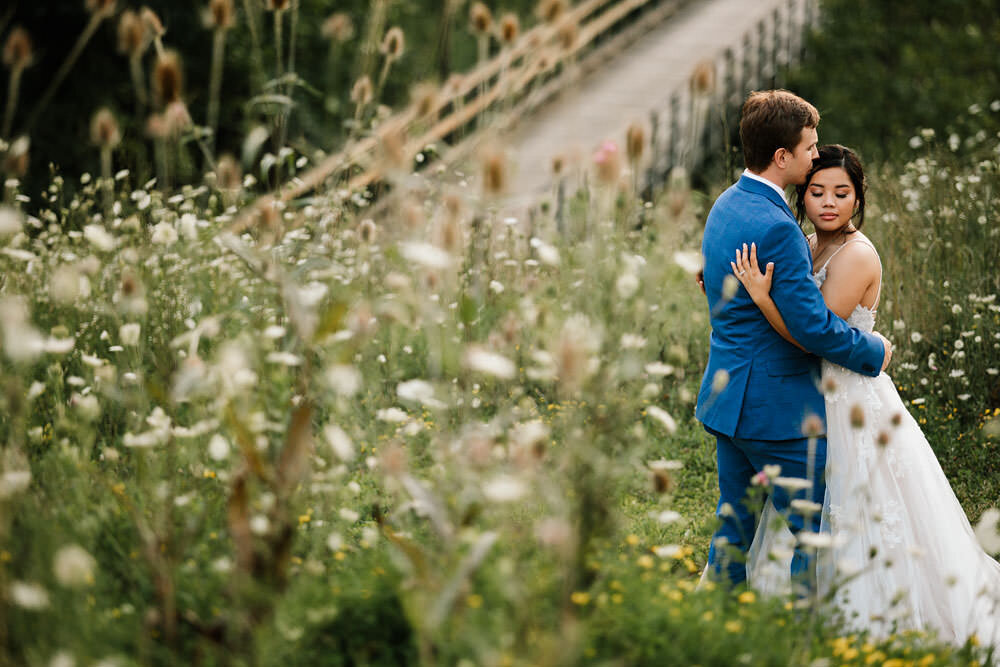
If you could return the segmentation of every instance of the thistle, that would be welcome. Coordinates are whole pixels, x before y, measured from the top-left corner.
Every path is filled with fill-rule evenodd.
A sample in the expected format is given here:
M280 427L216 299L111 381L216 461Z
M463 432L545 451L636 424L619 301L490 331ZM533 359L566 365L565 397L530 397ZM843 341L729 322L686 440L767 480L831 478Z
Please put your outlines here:
M149 36L142 20L137 13L131 10L125 10L121 15L118 26L118 50L128 57L131 78L137 101L140 116L148 102L141 60L149 44Z
M560 19L565 12L567 7L566 0L541 0L536 10L536 14L544 23L553 23Z
M384 37L379 49L380 53L384 56L383 66L380 75L377 86L376 98L380 98L391 67L394 63L402 57L405 49L405 38L402 29L398 27L393 27L388 30Z
M96 112L91 121L91 142L99 148L101 156L101 184L104 192L105 206L105 216L110 218L113 199L113 191L114 183L111 172L112 168L112 150L118 146L121 140L121 134L119 124L110 110L104 107Z
M166 34L166 30L158 15L151 9L147 7L143 7L140 11L139 15L143 25L148 34L152 39L158 55L164 54L164 48L162 42L162 37Z
M29 33L18 25L11 32L3 47L3 63L10 71L8 86L8 94L2 129L0 137L9 137L17 104L21 74L33 61L33 52L32 43Z

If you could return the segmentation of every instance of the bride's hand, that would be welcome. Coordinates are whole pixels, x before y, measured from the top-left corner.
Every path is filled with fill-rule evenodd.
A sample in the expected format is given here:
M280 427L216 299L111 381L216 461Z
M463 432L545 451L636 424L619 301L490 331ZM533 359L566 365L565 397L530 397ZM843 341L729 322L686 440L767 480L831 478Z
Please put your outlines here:
M747 245L743 244L742 249L736 249L736 261L730 263L735 276L745 288L755 303L768 297L772 282L774 263L769 261L764 272L760 272L756 252L756 244L752 243L748 251Z

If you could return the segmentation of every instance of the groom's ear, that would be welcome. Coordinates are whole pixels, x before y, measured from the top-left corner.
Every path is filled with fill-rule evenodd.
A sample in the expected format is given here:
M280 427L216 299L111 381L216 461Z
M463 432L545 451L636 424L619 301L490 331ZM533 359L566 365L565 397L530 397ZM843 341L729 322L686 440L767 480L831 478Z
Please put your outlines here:
M781 168L785 168L789 154L788 150L783 147L779 147L775 152L772 158L772 162Z

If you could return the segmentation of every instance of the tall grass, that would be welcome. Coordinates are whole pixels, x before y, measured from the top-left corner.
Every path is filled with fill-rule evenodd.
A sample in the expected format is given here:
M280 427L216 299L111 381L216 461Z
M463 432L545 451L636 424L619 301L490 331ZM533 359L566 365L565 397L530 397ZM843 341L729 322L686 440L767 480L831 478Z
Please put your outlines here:
M205 182L166 190L163 181L138 182L131 168L54 178L35 202L11 179L0 215L0 440L0 657L10 664L279 664L841 664L962 664L993 659L975 640L954 648L917 633L878 639L846 633L826 609L695 586L714 526L715 470L708 439L693 418L693 403L707 352L708 319L702 296L689 272L709 198L690 190L682 173L652 202L636 197L634 175L609 161L618 146L605 143L599 161L559 227L549 207L530 219L502 218L496 205L510 166L499 149L486 155L479 178L458 186L393 171L393 191L377 210L359 192L324 191L298 206L260 208L253 227L235 235L231 223L254 199L254 183L225 158ZM986 470L997 441L982 429L995 403L998 324L995 275L996 139L987 133L959 155L945 143L911 164L877 174L871 226L887 268L880 329L893 322L899 383L916 405L970 515L996 502L998 475ZM640 170L644 138L633 129L627 151L631 169ZM114 135L106 118L95 138L110 162ZM303 168L312 156L282 145L285 163ZM971 124L994 123L1000 104L983 108Z

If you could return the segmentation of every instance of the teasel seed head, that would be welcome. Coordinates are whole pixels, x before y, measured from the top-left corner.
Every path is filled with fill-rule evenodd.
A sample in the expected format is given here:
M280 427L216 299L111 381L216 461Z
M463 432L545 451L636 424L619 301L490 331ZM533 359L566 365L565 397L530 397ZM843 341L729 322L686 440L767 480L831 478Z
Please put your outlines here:
M86 8L90 13L101 17L102 19L107 17L114 13L116 2L115 0L86 0Z
M206 23L209 28L217 30L227 30L231 28L235 25L235 8L232 0L210 0L206 17Z
M626 134L626 154L628 159L631 164L636 164L641 160L644 152L646 139L645 134L645 129L641 124L636 122L631 124L628 128Z
M366 75L358 79L354 84L351 91L350 99L355 104L364 106L370 103L373 97L373 88L371 79Z
M366 244L370 244L375 241L377 234L377 228L375 223L371 218L366 218L361 221L358 228L359 239Z
M824 426L823 419L817 415L813 414L807 416L802 423L802 432L807 437L817 437L824 432Z
M877 436L876 442L880 446L884 448L890 443L891 437L889 433L885 431L880 431Z
M183 83L183 72L180 57L176 51L168 50L157 58L154 70L154 80L157 93L161 102L166 105L176 102L182 97Z
M896 427L900 426L902 422L902 412L897 412L892 415L890 422L891 421L892 426Z
M142 7L139 16L145 28L149 33L152 38L161 38L165 35L166 30L158 15L153 10L148 7Z
M849 417L852 428L858 429L863 428L865 421L865 415L863 407L858 404L853 404L850 408Z
M120 16L118 26L118 50L130 58L136 58L142 55L148 45L147 30L139 16L136 12L127 8Z
M289 7L290 0L266 0L265 4L267 11L283 11Z
M220 190L229 191L238 191L242 186L242 175L240 166L236 159L230 154L224 154L218 160L216 164L216 185Z
M480 36L487 34L491 31L493 24L493 18L492 13L488 7L482 2L476 2L471 6L469 17L471 31L475 34Z
M164 112L165 127L167 135L175 138L179 136L192 125L192 119L185 103L182 100L178 99L169 104Z
M507 185L508 169L506 155L498 146L490 146L485 149L481 156L482 187L485 194L489 196L499 196L505 192Z
M397 27L392 27L387 32L380 47L380 52L384 54L386 58L392 61L398 60L403 55L405 47L405 36L401 28Z
M593 161L598 181L608 186L612 186L617 184L621 173L621 167L620 152L617 145L612 141L605 141L594 154Z
M33 60L33 50L32 41L29 33L22 26L16 26L10 33L3 47L3 64L12 70L21 70L31 65Z
M691 76L690 85L692 93L696 95L708 95L714 91L716 75L714 62L710 60L702 60L695 68Z
M92 143L103 149L113 149L121 142L121 134L119 125L111 111L107 108L101 108L93 116L90 130Z
M536 14L541 20L548 23L552 23L560 19L566 10L567 6L566 0L541 0L537 7Z
M566 165L566 160L565 156L561 155L556 155L552 160L551 166L553 174L557 176L561 175L565 169Z
M328 17L323 23L321 31L324 37L333 41L343 43L353 38L354 34L354 25L349 15L343 12L337 12Z
M438 88L434 84L427 82L416 84L411 93L411 98L416 116L422 118L430 114L436 110L438 101Z
M3 167L3 172L13 177L22 178L27 172L29 164L30 146L30 139L26 136L20 136L11 143L4 156Z
M578 25L574 22L565 22L558 28L557 37L560 47L565 51L570 51L575 47L578 37Z
M516 14L508 12L500 19L499 32L499 37L502 44L509 45L513 44L517 39L520 34L520 25L519 20Z

